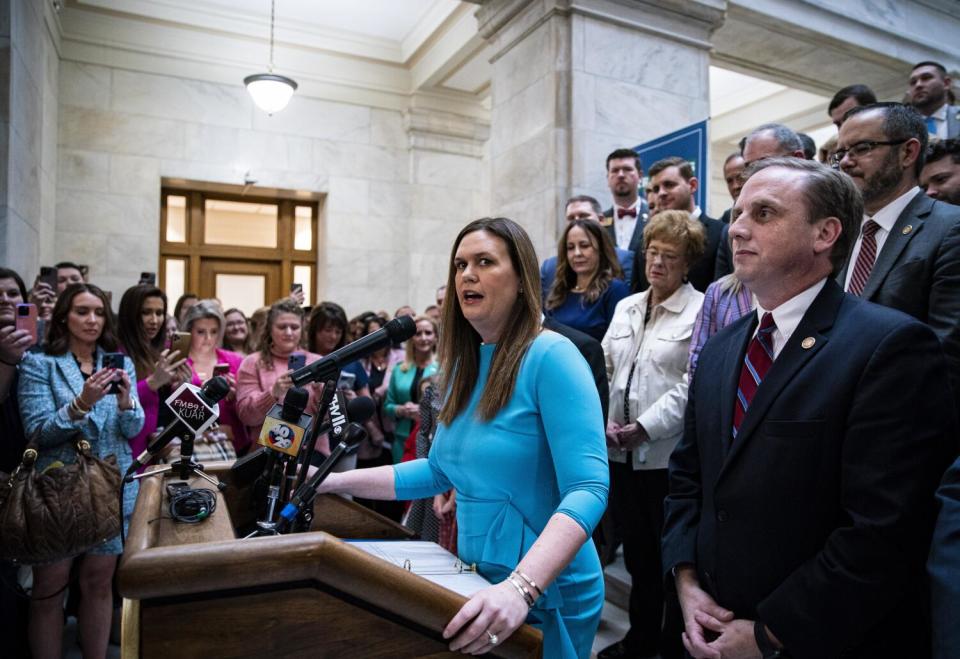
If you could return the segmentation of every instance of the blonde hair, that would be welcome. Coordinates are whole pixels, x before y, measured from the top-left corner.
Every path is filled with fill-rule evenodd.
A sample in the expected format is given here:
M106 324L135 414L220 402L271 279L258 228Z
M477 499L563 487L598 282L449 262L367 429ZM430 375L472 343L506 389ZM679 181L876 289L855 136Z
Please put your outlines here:
M406 343L405 348L405 358L403 363L399 365L400 370L404 372L416 367L414 340L412 336ZM422 322L429 322L433 328L436 342L433 349L434 358L437 351L437 346L439 342L439 328L436 322L430 316L422 315L415 318L415 326Z

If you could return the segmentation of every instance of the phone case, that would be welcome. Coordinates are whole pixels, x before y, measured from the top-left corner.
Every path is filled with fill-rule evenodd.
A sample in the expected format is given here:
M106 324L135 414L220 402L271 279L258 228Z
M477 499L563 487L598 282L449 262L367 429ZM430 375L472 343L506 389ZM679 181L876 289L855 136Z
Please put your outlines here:
M37 333L37 309L35 305L31 304L18 304L16 309L15 328L28 331L32 337L35 344L38 338Z

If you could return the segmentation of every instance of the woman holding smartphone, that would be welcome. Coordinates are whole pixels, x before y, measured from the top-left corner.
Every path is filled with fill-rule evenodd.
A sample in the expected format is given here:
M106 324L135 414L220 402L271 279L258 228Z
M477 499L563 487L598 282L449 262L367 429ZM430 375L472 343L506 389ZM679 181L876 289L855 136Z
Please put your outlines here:
M61 293L54 307L44 353L27 353L21 364L18 390L21 418L28 437L35 433L40 452L35 467L38 472L78 460L73 440L79 432L88 440L94 453L102 458L114 454L122 474L132 462L129 440L141 430L144 418L134 387L135 372L131 359L123 357L123 369L101 368L105 354L117 350L113 317L105 295L98 287L88 284L72 284ZM36 659L60 657L63 625L63 596L73 565L77 563L81 597L78 619L82 654L89 657L101 657L106 655L112 611L112 578L121 546L119 534L80 556L69 557L52 564L33 566L33 587L30 608L29 634L32 653ZM128 523L137 493L137 483L128 483L124 490L124 525ZM118 384L116 394L109 393L114 382Z
M289 298L273 303L267 314L265 324L257 350L244 358L237 375L237 410L240 418L247 427L248 434L255 441L259 436L261 427L267 414L274 404L282 404L285 394L293 386L290 379L291 367L291 357L299 358L303 366L314 362L321 357L315 353L301 351L300 346L303 327L303 311L299 304ZM319 386L308 386L309 399L306 414L316 414Z
M35 343L35 336L27 329L19 327L17 322L18 306L24 303L27 293L23 280L15 271L5 268L0 268L0 430L3 441L0 441L0 470L10 474L19 463L26 444L20 417L16 391L18 375L18 365L26 351Z
M230 392L219 404L219 426L232 429L232 442L238 456L244 455L250 446L252 441L236 412L236 376L242 360L241 356L233 352L219 348L225 328L225 318L220 308L213 300L200 300L189 308L182 323L182 331L190 333L190 347L186 363L191 369L190 383L198 387L217 375L223 376L230 385Z
M151 285L137 285L126 290L120 302L118 318L118 334L121 348L132 360L135 368L137 394L144 411L145 419L143 429L130 441L133 455L138 455L147 447L149 436L160 426L167 426L172 420L172 414L164 402L175 389L192 377L186 362L187 355L165 347L167 339L166 325L167 299L163 290Z

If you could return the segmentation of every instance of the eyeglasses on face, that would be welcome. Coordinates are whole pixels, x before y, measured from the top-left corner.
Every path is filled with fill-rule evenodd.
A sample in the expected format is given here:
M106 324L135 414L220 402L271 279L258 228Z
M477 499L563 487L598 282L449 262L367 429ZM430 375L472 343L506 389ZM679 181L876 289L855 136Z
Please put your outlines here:
M645 259L653 263L659 257L663 263L670 265L676 264L680 260L680 255L670 252L662 252L654 248L649 248L645 250Z
M835 167L839 167L840 162L848 155L852 158L859 158L864 156L880 146L896 146L904 143L908 140L906 139L891 141L862 141L855 144L846 149L838 149L831 158L831 164Z

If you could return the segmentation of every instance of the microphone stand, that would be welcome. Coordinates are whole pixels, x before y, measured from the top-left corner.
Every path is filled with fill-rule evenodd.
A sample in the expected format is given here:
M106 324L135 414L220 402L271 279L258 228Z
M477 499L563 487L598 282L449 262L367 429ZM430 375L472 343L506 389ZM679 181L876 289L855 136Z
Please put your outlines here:
M296 477L290 492L296 491L306 479L306 475L315 451L315 442L322 424L323 419L327 416L331 404L336 393L336 384L339 378L340 372L339 367L331 378L325 381L323 393L319 403L314 425L305 444L301 446L302 456L298 456L294 464L298 466Z
M180 456L177 460L158 469L133 475L127 478L124 482L131 482L145 477L176 473L180 480L187 480L192 476L200 477L211 485L222 491L228 486L217 478L205 473L203 465L193 460L193 453L195 436L192 432L188 432L181 440L181 447Z

